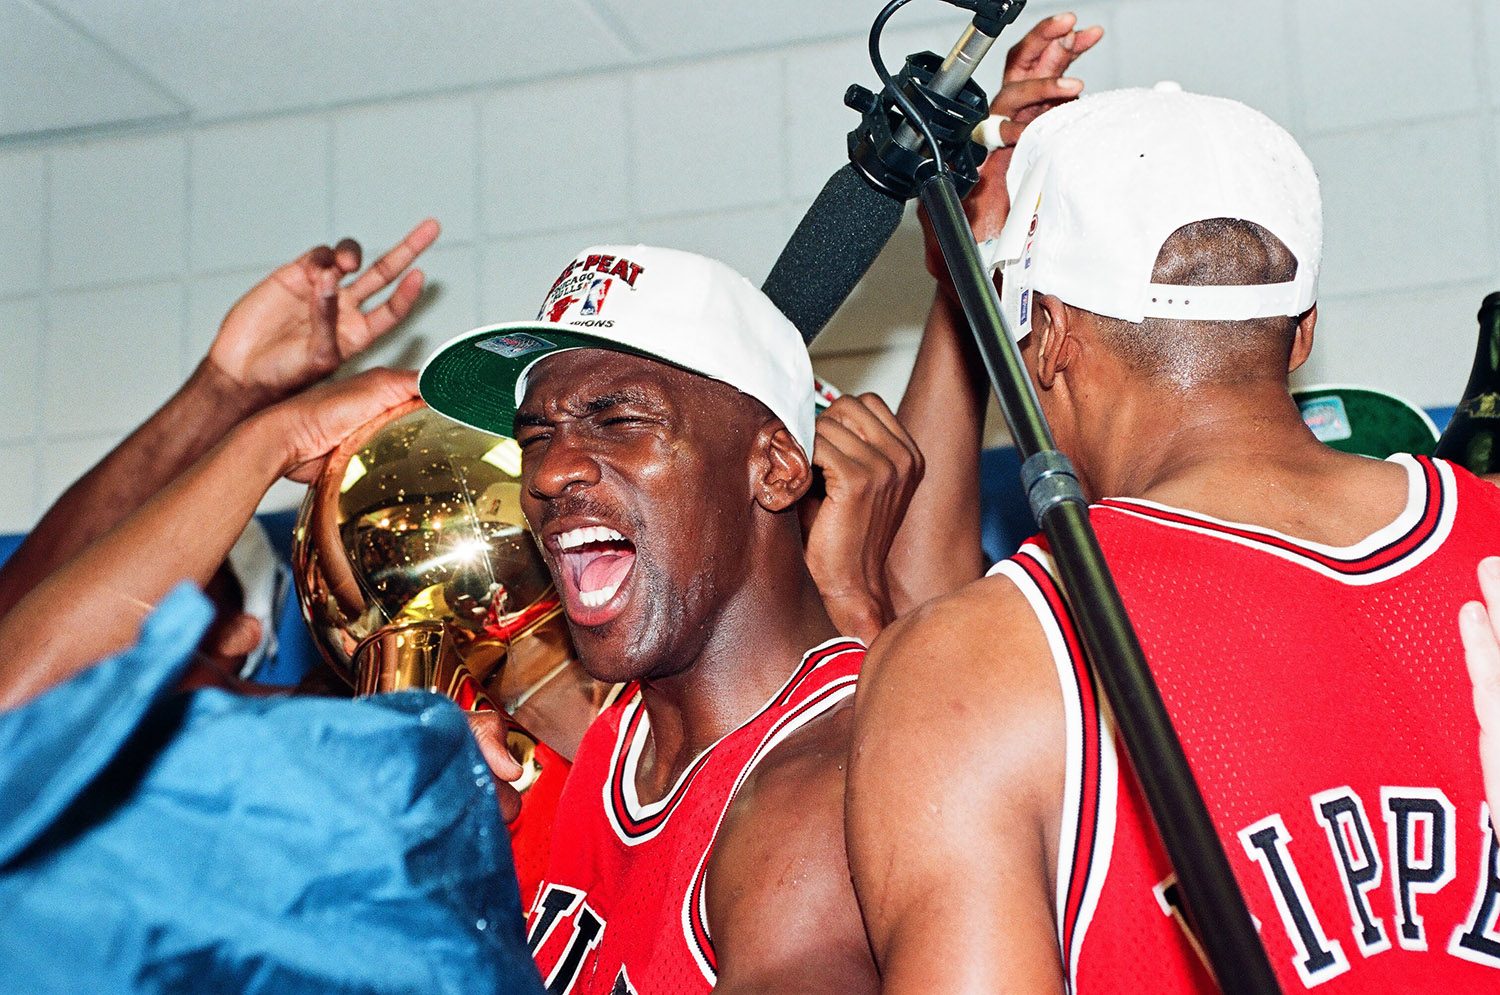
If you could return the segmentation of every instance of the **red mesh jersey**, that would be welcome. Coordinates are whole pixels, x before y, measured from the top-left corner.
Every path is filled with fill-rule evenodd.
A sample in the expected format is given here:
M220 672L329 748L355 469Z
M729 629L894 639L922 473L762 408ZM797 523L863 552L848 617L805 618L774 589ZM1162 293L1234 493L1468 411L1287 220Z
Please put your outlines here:
M632 686L592 724L581 745L559 802L548 873L528 916L528 941L549 992L610 995L709 992L716 981L714 950L705 915L704 878L715 835L737 789L760 759L790 734L852 695L865 648L853 640L835 639L809 651L781 690L746 722L699 755L662 799L645 805L636 796L635 773L649 734L649 720L639 689Z
M513 860L523 908L534 898L547 867L549 857L553 825L558 803L570 768L568 761L546 744L538 741L535 748L535 758L542 768L536 779L522 796L522 809L516 820L509 825Z
M1477 758L1477 725L1457 625L1458 606L1477 595L1476 564L1485 555L1500 554L1500 490L1440 460L1393 456L1410 474L1408 505L1395 522L1354 546L1336 549L1143 501L1111 499L1094 506L1092 520L1282 988L1334 992L1500 991L1500 877ZM1141 793L1079 651L1072 620L1052 578L1045 543L1033 542L997 568L1024 591L1048 636L1062 683L1067 725L1067 769L1056 900L1060 947L1073 991L1184 993L1212 985L1175 905L1176 887Z

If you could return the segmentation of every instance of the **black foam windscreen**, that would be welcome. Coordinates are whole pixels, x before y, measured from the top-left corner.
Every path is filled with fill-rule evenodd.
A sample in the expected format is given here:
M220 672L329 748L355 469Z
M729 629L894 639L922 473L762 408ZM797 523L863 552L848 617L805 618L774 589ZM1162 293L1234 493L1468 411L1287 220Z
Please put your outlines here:
M875 190L850 164L835 172L802 219L761 288L810 343L819 334L896 231L903 214L903 202Z

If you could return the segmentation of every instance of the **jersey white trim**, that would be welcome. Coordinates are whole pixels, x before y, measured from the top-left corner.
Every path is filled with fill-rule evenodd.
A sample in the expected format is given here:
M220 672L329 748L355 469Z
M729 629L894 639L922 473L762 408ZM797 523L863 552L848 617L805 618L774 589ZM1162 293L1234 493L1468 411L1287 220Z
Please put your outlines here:
M1394 521L1354 544L1341 547L1325 545L1258 526L1215 518L1198 512L1137 498L1108 498L1109 504L1093 508L1124 514L1166 527L1216 538L1272 555L1350 586L1368 586L1387 581L1414 568L1439 549L1451 531L1457 509L1457 490L1450 466L1439 460L1432 461L1439 479L1433 499L1442 501L1441 514L1432 532L1406 554L1382 568L1358 575L1341 572L1298 553L1251 537L1233 535L1219 529L1231 529L1288 543L1309 552L1352 563L1371 555L1410 533L1423 518L1429 498L1423 466L1407 454L1396 454L1388 460L1402 466L1408 473L1408 501ZM1182 522L1174 522L1132 511L1131 505L1203 521L1203 526Z
M639 799L636 783L639 761L650 735L650 716L639 688L624 707L602 792L602 801L607 818L618 839L626 846L635 846L654 838L664 829L670 818L670 814L651 829L635 835L628 833L617 818L612 801L613 782L618 769L623 803L630 818L637 821L645 821L660 814L678 799L686 781L721 743L759 718L800 679L805 679L818 669L850 652L866 649L863 642L853 637L837 636L820 643L804 653L779 689L764 702L751 716L698 753L685 767L661 798L651 803L642 803ZM843 650L831 654L806 674L802 674L803 667L811 657L841 643L850 644ZM627 744L626 736L637 712L641 713L633 740Z
M1071 891L1078 839L1085 829L1079 823L1085 772L1083 703L1077 684L1078 676L1065 639L1045 595L1020 564L1007 559L995 565L988 573L1006 577L1022 592L1042 628L1057 672L1065 718L1065 776L1055 872L1055 905L1059 947L1067 972L1069 991L1076 989L1081 951L1108 873L1116 829L1118 778L1118 763L1106 703L1100 698L1095 734L1099 745L1097 817L1093 855L1086 871L1086 883L1072 935L1071 949L1064 950L1068 896ZM1034 543L1024 544L1019 551L1032 556L1054 577L1055 569L1051 556Z
M693 933L691 918L695 903L705 932L711 941L711 930L706 907L706 867L722 825L741 787L762 760L789 737L855 694L858 674L850 674L830 682L774 724L748 759L732 786L702 854L699 858L682 903L680 920L686 945L704 977L713 986L717 981L717 973L701 953Z

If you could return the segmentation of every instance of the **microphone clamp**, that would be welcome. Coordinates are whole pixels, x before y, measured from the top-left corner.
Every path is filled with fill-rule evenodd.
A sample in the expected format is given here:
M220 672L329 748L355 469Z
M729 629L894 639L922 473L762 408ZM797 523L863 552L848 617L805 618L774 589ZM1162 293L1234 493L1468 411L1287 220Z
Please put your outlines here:
M988 117L988 100L983 90L970 79L954 96L947 96L930 86L942 63L941 57L930 51L909 55L901 73L892 81L922 114L941 148L942 158L962 197L978 183L978 171L989 151L974 140L974 129ZM845 105L863 114L861 124L848 134L850 160L869 184L900 202L915 198L919 186L935 172L934 160L925 148L911 149L897 140L897 132L908 119L888 89L878 95L856 83L845 94Z

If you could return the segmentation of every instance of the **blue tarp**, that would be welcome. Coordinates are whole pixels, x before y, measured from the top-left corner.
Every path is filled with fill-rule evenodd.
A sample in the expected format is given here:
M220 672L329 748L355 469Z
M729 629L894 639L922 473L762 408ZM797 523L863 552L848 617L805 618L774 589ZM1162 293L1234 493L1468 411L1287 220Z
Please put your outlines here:
M519 897L490 774L458 709L442 697L413 691L356 702L321 699L249 699L212 690L183 694L175 687L212 614L205 597L185 585L168 596L148 622L138 645L0 717L0 991L541 992L522 934Z

